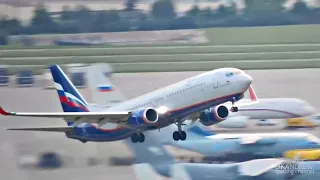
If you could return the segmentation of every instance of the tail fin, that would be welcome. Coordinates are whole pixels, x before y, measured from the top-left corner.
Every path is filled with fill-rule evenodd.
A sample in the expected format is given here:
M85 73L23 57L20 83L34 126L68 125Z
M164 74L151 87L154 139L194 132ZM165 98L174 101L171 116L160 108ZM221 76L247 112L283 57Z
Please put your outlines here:
M146 163L141 163L143 164L138 164L134 165L134 168L135 174L137 178L137 180L145 180L149 179L156 180L161 180L160 176L157 173L150 165Z
M113 85L108 76L110 69L108 64L101 63L97 63L87 67L87 72L86 74L90 90L91 90L92 94L92 99L95 104L100 104L110 106L113 104L121 102L125 100L126 100L125 96L119 91L115 85Z
M249 89L249 94L251 101L256 102L254 101L258 101L258 98L251 84L249 88L248 91Z
M185 168L182 164L175 164L174 166L173 164L172 173L172 179L175 180L190 180L192 179L189 175Z
M55 87L56 87L59 98L62 108L64 112L87 112L89 111L88 106L88 104L65 74L58 65L51 65L53 66L49 66L54 82Z

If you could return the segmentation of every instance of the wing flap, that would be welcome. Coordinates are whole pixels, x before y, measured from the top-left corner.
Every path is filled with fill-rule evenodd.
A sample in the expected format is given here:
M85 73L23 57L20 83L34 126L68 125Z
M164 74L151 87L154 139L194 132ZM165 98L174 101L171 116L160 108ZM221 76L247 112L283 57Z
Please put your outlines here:
M68 132L72 130L72 127L41 127L37 128L18 128L6 129L9 130L24 131L40 131L55 132Z
M80 120L84 122L91 123L97 123L102 120L113 123L122 124L123 122L123 124L127 122L127 119L131 113L129 112L52 112L54 113L48 112L11 112L5 111L1 106L0 108L0 114L7 116L12 116L31 117L35 117L56 118L62 118L67 119L70 121L76 121Z

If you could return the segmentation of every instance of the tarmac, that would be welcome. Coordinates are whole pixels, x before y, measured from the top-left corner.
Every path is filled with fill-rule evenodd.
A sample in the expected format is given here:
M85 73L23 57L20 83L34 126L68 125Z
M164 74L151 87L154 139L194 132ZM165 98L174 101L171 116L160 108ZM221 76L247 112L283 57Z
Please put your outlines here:
M52 126L64 126L67 124L62 120L56 119L42 118L32 119L0 116L0 179L29 180L51 179L88 180L103 179L125 180L135 178L132 168L129 166L109 166L108 158L113 156L122 157L131 155L130 151L120 142L97 143L89 142L84 144L79 141L66 138L63 133L6 131L7 128ZM254 78L253 86L259 98L271 98L290 97L303 99L318 109L320 106L316 92L320 92L320 86L319 79L320 69L305 69L301 70L257 70L245 71ZM44 83L41 77L36 77L36 84L32 87L15 87L13 78L8 87L0 87L0 102L1 106L10 111L38 112L52 112L61 111L56 92L54 89L44 89ZM111 80L129 99L198 74L202 72L171 72L169 73L131 73L113 74ZM20 161L28 155L36 156L44 152L55 152L61 155L65 161L65 167L54 170L39 170L24 168L20 166ZM279 127L274 128L258 128L251 124L249 129L244 129L243 132L261 132L265 129L267 131L281 131ZM90 102L90 92L86 89L81 89L80 91L86 99ZM311 133L320 137L320 130L300 130ZM94 158L98 160L97 165L89 165L88 158ZM173 150L175 155L182 155L179 153L184 153L188 154L189 152Z

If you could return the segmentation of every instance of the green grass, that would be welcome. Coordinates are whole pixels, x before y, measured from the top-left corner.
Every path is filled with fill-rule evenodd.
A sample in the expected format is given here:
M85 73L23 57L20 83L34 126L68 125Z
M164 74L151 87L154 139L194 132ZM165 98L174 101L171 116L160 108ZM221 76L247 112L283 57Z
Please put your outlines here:
M263 52L287 52L310 51L320 51L320 44L305 44L303 45L290 45L272 46L268 45L256 46L195 46L163 47L138 47L116 48L89 48L57 49L46 49L24 50L0 50L0 57L46 57L69 56L95 56L118 55L148 55L171 54L192 54L215 53L245 53L252 52L250 53Z
M257 69L261 70L268 69L288 69L311 68L320 68L320 59L316 59L312 60L268 60L246 61L209 61L187 62L172 62L168 63L160 62L150 63L152 62L136 63L116 63L112 64L113 69L115 73L126 73L149 72L166 72L189 71L207 71L212 70L217 68L228 67L232 67L239 68L245 70L250 70ZM43 73L45 66L39 65L34 66L10 66L9 69L10 74L15 74L19 69L24 68L29 68L33 70L34 74L38 75ZM65 69L64 65L60 66Z
M320 51L303 51L299 52L280 52L258 53L223 53L219 54L215 53L207 54L181 54L147 55L133 55L111 56L83 56L75 57L77 56L63 57L42 57L34 58L36 57L16 58L0 58L0 64L13 65L36 65L57 64L80 63L95 63L99 62L110 63L137 63L142 62L146 63L148 62L152 63L157 62L187 62L210 61L238 61L249 60L253 61L260 60L273 60L296 59L316 59L320 58Z
M290 26L281 26L259 27L252 27L230 28L214 28L204 29L209 40L210 41L204 45L221 45L258 44L279 44L286 43L290 44L299 43L320 43L320 38L319 34L320 30L320 25L294 25ZM72 46L53 46L55 45L44 46L26 47L19 45L11 45L7 46L0 46L0 49L23 49L30 48L34 49L53 48L72 48ZM187 45L185 44L166 44L158 45L124 45L120 46L116 45L89 46L85 48L103 47L105 48L114 47L143 47L176 46ZM196 44L193 46L199 46L204 44ZM44 36L56 36L54 35L41 35Z
M320 43L320 38L319 34L320 30L320 25L293 25L291 26L280 26L258 27L232 28L213 28L207 29L207 36L210 41L210 44L215 45L221 45L228 44L226 45L245 44L284 44L289 43L287 44L312 43Z

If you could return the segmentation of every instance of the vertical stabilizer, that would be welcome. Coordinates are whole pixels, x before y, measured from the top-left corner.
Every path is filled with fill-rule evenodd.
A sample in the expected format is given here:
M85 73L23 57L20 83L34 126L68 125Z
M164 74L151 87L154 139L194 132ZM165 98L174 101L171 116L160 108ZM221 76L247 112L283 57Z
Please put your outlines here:
M181 164L174 164L172 169L171 172L172 176L172 180L192 180L192 179L189 175L187 171L186 171L184 166Z
M62 108L64 112L88 112L89 110L88 104L69 79L61 69L58 65L50 65L49 68L51 72L56 90L59 97L59 100L61 104ZM68 125L72 124L68 122Z
M105 106L110 106L112 105L123 101L126 100L125 96L121 93L119 89L112 83L108 76L111 73L107 72L109 71L109 66L108 64L100 63L96 63L98 64L93 64L87 67L87 73L86 73L88 85L92 93L92 101L96 104L102 105Z
M136 177L137 180L161 180L161 178L160 177L152 167L150 164L143 163L141 164L136 164L134 165L134 169Z

